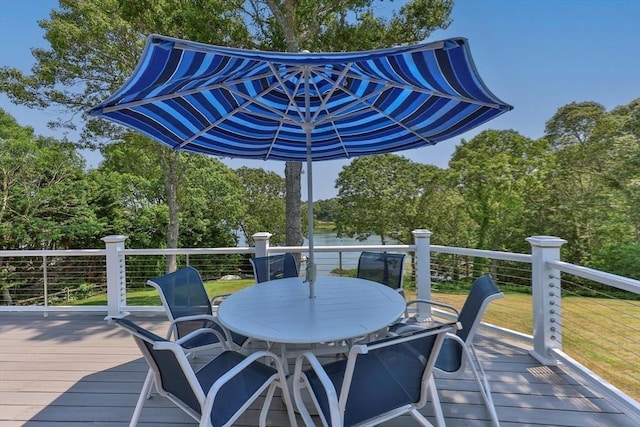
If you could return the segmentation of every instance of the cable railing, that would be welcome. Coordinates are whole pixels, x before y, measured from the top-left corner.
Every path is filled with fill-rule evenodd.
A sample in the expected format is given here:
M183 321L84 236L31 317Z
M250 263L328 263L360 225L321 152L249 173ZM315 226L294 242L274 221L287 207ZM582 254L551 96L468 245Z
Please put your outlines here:
M640 339L640 281L566 263L558 259L561 240L531 238L532 254L522 254L432 245L423 235L412 245L379 245L315 246L314 257L319 275L355 276L359 254L363 251L406 252L404 286L407 299L417 297L435 299L461 307L475 276L490 273L506 297L491 303L484 317L486 330L497 332L522 340L532 347L532 355L545 364L553 364L560 360L582 365L586 376L596 373L637 400L640 396ZM141 249L124 248L124 239L108 244L106 249L54 251L0 251L0 311L79 311L102 311L109 316L119 312L162 311L160 301L146 284L147 279L165 274L168 257L175 257L177 267L190 265L198 269L214 294L237 282L246 287L253 283L249 257L271 253L292 252L300 256L302 276L308 256L308 247L269 247L268 238L254 247L215 248ZM592 346L593 338L604 333L608 338L604 345ZM140 298L140 291L145 291L147 296Z

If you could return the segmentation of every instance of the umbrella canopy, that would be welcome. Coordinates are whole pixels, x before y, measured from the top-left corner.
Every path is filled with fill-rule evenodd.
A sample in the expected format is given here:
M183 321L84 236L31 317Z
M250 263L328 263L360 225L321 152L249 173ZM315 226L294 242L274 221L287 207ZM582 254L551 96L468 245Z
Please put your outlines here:
M136 70L126 83L112 96L89 111L90 115L101 116L136 130L174 149L225 157L307 162L309 241L310 265L313 269L312 174L311 162L399 151L433 144L454 137L486 122L512 108L494 96L482 81L475 68L466 39L460 38L372 51L340 53L286 53L236 49L209 45L151 34Z

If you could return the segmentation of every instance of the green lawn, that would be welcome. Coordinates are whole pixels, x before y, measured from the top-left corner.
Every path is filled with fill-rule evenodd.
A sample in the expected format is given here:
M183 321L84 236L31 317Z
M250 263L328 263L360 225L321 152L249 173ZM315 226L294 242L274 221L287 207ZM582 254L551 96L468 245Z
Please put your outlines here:
M222 294L232 293L239 290L252 285L256 282L252 279L243 279L239 280L219 280L206 282L205 285L208 295L212 296ZM150 286L144 288L127 290L127 305L136 306L146 306L161 305L160 298L156 289ZM71 302L70 305L107 305L106 294L100 294L85 299Z

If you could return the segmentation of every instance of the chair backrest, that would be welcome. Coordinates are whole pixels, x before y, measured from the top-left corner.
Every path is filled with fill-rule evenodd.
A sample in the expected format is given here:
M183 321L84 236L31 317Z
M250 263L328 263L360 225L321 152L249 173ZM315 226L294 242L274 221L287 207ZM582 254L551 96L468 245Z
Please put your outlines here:
M444 324L438 327L412 332L407 334L383 339L366 344L354 346L349 355L349 359L356 357L352 373L347 369L342 388L339 394L341 401L347 396L344 406L344 425L352 425L372 418L409 404L419 408L427 403L427 385L445 334L454 330L454 325Z
M383 252L371 252L363 251L359 258L357 272L357 277L381 283L398 290L402 290L403 267L405 254L398 254Z
M250 258L253 269L256 282L259 283L271 280L293 277L298 277L298 268L294 256L290 253L286 253L261 257Z
M472 340L489 303L495 299L505 296L499 289L489 274L486 274L474 280L469 293L461 310L458 320L463 327L455 333L465 342Z
M165 396L169 396L182 402L197 414L201 414L201 405L193 385L197 381L182 348L177 344L169 341L124 318L113 318L115 324L125 329L131 334L150 367L155 377L155 383L159 393ZM200 388L198 392L204 401L204 393ZM156 348L157 343L162 343L161 349ZM191 382L188 377L192 375Z
M198 271L192 267L186 267L153 279L148 280L147 284L155 287L159 292L162 301L170 321L173 321L180 317L198 315L212 315L212 306L200 275ZM195 329L206 326L201 322L195 322L192 325L189 321L176 325L178 338L183 336Z

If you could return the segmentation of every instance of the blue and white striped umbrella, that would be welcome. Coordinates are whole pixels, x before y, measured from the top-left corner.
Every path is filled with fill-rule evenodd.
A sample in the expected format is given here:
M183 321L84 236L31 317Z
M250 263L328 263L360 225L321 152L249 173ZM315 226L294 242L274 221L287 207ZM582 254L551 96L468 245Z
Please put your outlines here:
M124 85L111 97L90 110L89 114L106 118L138 131L174 149L225 157L307 162L308 199L312 201L311 162L399 151L434 144L463 133L513 108L493 95L483 83L474 66L466 39L460 38L372 51L337 53L287 53L236 49L209 45L151 34L136 70ZM313 229L311 203L309 203L309 264L313 267Z

